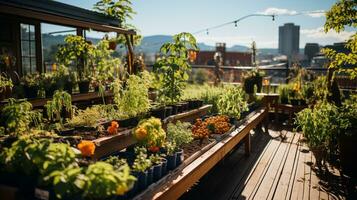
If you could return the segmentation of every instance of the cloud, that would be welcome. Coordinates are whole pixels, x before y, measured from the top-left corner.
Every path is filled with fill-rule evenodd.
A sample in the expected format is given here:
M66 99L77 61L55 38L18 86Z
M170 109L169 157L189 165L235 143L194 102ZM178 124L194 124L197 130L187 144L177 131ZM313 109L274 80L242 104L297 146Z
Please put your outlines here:
M303 15L316 18L323 17L325 16L325 12L326 11L322 10L306 11L300 12L293 10L292 10L281 8L279 8L271 7L266 9L262 12L258 12L259 14L270 15L291 15L289 16L298 15Z
M305 15L309 16L314 18L325 17L325 11L323 10L316 10L314 11L306 12Z
M279 8L278 8L271 7L266 9L262 12L259 12L259 14L272 15L296 15L297 13L297 11L285 9Z
M339 41L343 41L347 40L350 36L354 34L354 32L350 31L343 31L339 33L332 31L332 30L326 33L324 31L323 27L317 27L319 28L311 29L303 29L300 31L302 35L304 35L309 38L316 39L331 39Z

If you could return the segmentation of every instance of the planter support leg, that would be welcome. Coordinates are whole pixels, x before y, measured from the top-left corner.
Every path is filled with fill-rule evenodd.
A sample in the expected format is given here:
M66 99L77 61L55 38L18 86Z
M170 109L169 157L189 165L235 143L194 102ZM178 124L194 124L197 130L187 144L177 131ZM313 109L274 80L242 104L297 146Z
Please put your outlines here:
M246 137L245 135L244 141L245 151L245 155L248 156L250 155L251 147L251 137L249 132Z

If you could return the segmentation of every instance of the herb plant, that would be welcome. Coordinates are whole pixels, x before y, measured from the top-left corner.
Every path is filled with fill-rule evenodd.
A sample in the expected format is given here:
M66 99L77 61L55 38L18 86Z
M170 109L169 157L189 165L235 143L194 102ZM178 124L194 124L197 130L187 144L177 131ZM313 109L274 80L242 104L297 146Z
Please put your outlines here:
M132 169L137 172L143 172L152 166L152 162L151 161L148 157L146 148L142 147L135 147L135 151L136 157L133 164Z
M32 104L26 101L21 102L14 99L9 99L9 103L4 106L1 110L0 117L0 127L3 127L4 133L10 134L11 133L17 135L21 135L25 133L32 127L38 127L40 124L42 120L42 116L40 112L32 110Z
M118 107L118 110L124 114L129 116L134 117L140 114L144 113L148 111L150 107L150 103L148 95L148 89L146 83L145 85L145 81L138 76L134 75L130 75L126 83L126 87L122 92L122 93L117 94L117 93L119 89L115 89L114 94L118 97L114 97L114 100Z
M242 112L247 111L248 109L247 101L245 100L246 96L246 95L242 88L240 87L233 86L229 86L224 89L224 91L219 97L217 104L218 109L219 113L223 115L227 115L231 117L234 117L238 119L240 118Z
M60 121L62 124L61 113L64 107L65 108L67 112L72 112L72 102L71 95L64 91L62 91L57 90L54 94L52 100L47 102L45 106L45 107L47 111L47 116L51 119L56 121Z
M177 121L176 124L170 123L167 126L167 139L170 143L175 144L175 150L178 150L180 147L181 149L183 145L186 144L190 143L193 139L191 128L191 124L187 122L185 122Z
M85 173L86 179L83 196L89 199L105 199L111 197L115 195L122 195L130 189L131 189L136 179L130 173L130 169L128 165L122 165L119 169L115 169L112 165L105 162L100 161L90 165L89 166Z

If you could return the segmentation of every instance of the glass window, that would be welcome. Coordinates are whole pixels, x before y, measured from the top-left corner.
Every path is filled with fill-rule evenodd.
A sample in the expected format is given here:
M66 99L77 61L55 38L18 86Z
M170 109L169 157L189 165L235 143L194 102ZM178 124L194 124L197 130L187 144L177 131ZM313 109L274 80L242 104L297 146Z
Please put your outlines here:
M21 22L20 26L21 32L21 47L22 67L22 71L23 75L25 75L29 73L33 73L37 71L36 68L36 51L35 30L35 26L30 24L22 24Z
M76 28L57 25L44 23L41 23L42 48L43 57L44 61L44 67L48 73L49 72L53 70L52 69L56 61L55 55L58 50L58 45L63 44L64 44L64 40L67 35L76 35Z

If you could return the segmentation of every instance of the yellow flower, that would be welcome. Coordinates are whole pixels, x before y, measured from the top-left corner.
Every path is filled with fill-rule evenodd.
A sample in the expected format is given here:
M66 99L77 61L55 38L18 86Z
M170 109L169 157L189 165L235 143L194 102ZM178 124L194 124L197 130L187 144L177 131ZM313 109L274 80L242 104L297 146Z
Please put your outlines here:
M124 185L119 185L116 190L116 194L118 195L122 195L126 193L124 192L127 192L127 187Z

